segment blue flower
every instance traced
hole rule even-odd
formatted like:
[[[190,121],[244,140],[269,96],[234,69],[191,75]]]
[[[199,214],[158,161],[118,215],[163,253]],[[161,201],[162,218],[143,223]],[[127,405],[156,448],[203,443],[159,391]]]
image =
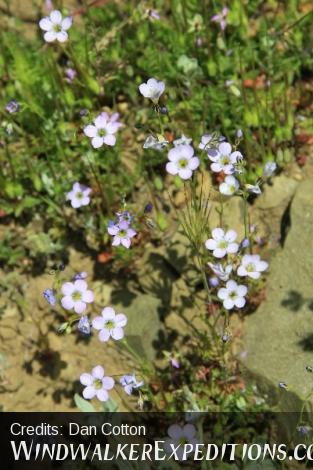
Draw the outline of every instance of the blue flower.
[[[87,316],[82,316],[79,321],[77,327],[80,332],[88,335],[91,334],[91,326]]]
[[[52,289],[46,289],[43,293],[43,295],[47,302],[51,305],[55,305],[56,303],[55,291]]]
[[[141,387],[144,383],[143,381],[139,382],[137,382],[137,380],[134,374],[132,375],[125,375],[120,379],[120,383],[124,389],[125,392],[129,395],[131,395],[134,389],[137,389]]]

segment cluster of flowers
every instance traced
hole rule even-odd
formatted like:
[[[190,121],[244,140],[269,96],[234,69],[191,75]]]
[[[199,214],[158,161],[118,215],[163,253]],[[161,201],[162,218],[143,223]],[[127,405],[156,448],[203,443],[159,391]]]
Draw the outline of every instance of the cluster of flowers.
[[[128,211],[124,211],[116,214],[118,218],[114,221],[109,221],[108,226],[108,233],[113,237],[112,246],[117,246],[121,245],[128,249],[131,245],[131,240],[137,233],[131,226],[134,218]]]
[[[206,152],[211,163],[210,167],[213,172],[218,173],[222,172],[225,176],[224,180],[219,186],[220,193],[226,196],[231,196],[238,192],[240,187],[240,183],[234,175],[243,173],[243,155],[238,151],[233,149],[223,136],[217,137],[213,134],[204,134],[198,147],[202,151]],[[174,147],[168,153],[168,162],[166,165],[167,172],[172,175],[178,175],[181,179],[186,180],[191,179],[193,172],[200,166],[200,159],[194,155],[194,148],[190,145],[192,140],[183,135],[180,139],[174,140]],[[144,97],[151,99],[154,103],[158,103],[159,99],[165,90],[165,83],[154,78],[150,78],[147,82],[140,85],[139,90]],[[160,137],[150,135],[146,140],[143,147],[158,150],[162,150],[167,146],[169,142]],[[273,174],[276,169],[276,164],[273,162],[267,162],[264,168],[263,177],[268,178]],[[246,184],[245,189],[249,192],[259,194],[261,191],[258,183],[254,185]],[[237,133],[238,139],[242,138],[242,132],[240,129]]]
[[[85,312],[87,308],[87,304],[94,302],[94,293],[89,289],[86,281],[87,273],[82,272],[75,275],[71,282],[66,282],[62,284],[61,289],[60,302],[62,307],[68,311],[73,311],[80,316],[78,323],[78,329],[81,333],[90,334],[92,328],[98,332],[98,337],[101,342],[107,342],[111,338],[117,341],[124,338],[124,328],[127,324],[127,318],[125,314],[121,313],[116,313],[112,307],[106,307],[102,310],[101,315],[95,317],[91,322]],[[105,376],[103,367],[98,365],[92,369],[91,374],[84,373],[80,377],[81,384],[85,386],[83,393],[84,399],[91,399],[96,396],[100,401],[107,401],[109,397],[108,390],[112,389],[115,383],[113,378]],[[128,395],[143,385],[143,382],[138,382],[134,374],[121,376],[120,383]],[[54,306],[57,304],[58,297],[55,289],[46,289],[43,294],[48,303]]]
[[[243,308],[246,302],[245,297],[248,291],[247,286],[240,284],[239,286],[236,281],[229,279],[231,274],[235,268],[235,264],[226,263],[224,266],[222,263],[215,264],[210,262],[208,264],[216,277],[210,279],[211,287],[217,287],[221,281],[226,282],[226,286],[219,289],[217,295],[222,302],[225,309],[229,310],[235,307],[239,308]],[[233,230],[229,230],[226,232],[221,228],[216,228],[212,230],[212,238],[208,239],[205,243],[206,248],[210,251],[215,258],[220,259],[237,254],[241,248],[245,248],[247,244],[245,239],[240,245],[236,241],[238,234]],[[256,280],[260,278],[262,272],[268,268],[268,263],[260,259],[260,256],[256,254],[244,254],[237,269],[237,275],[240,277],[247,277]]]

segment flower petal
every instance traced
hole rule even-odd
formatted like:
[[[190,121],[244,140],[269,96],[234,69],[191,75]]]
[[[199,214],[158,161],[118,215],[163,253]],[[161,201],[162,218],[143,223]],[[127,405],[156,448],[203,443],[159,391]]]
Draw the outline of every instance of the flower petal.
[[[61,24],[61,26],[63,30],[67,30],[71,27],[73,19],[71,18],[73,17],[68,17],[64,18]]]
[[[108,392],[104,389],[99,389],[101,390],[97,390],[96,395],[98,400],[103,402],[107,401],[109,397]]]
[[[68,35],[66,31],[61,31],[57,33],[57,35],[56,39],[60,42],[62,43],[67,41],[68,37]]]
[[[192,175],[192,170],[191,170],[188,168],[184,169],[182,169],[178,171],[178,175],[184,180],[190,179]]]
[[[105,328],[103,329],[99,332],[99,336],[98,336],[100,341],[103,342],[104,342],[108,341],[111,335],[109,330]]]
[[[50,14],[50,18],[53,23],[56,24],[60,24],[62,20],[62,15],[60,11],[58,10],[53,10]]]
[[[220,154],[225,155],[229,155],[231,152],[232,148],[230,144],[226,142],[224,142],[219,145],[218,149],[220,153]]]
[[[105,322],[104,318],[101,316],[96,316],[92,321],[92,327],[97,330],[102,330],[104,328]]]
[[[87,386],[83,391],[83,397],[86,399],[91,399],[95,397],[96,393],[96,391],[94,387],[92,386]]]
[[[122,327],[126,326],[127,322],[127,316],[121,313],[119,314],[117,314],[115,318],[115,322],[118,327]]]
[[[166,165],[166,171],[170,174],[172,175],[176,175],[178,173],[178,169],[176,163],[172,162],[168,162]]]
[[[168,434],[171,438],[175,440],[179,440],[182,436],[183,438],[183,430],[181,426],[177,424],[172,424],[168,429]]]
[[[100,148],[103,144],[103,138],[101,137],[95,136],[97,137],[92,138],[91,142],[93,147],[96,148]]]
[[[62,285],[61,292],[66,296],[71,295],[75,289],[75,285],[74,284],[70,282],[67,282]]]
[[[92,137],[96,137],[97,133],[97,130],[96,126],[92,125],[87,125],[84,129],[84,134],[89,137],[92,138]]]
[[[53,25],[51,21],[48,17],[44,17],[46,18],[42,18],[39,22],[39,26],[42,30],[46,31],[50,31],[52,29]]]
[[[111,390],[114,386],[114,379],[111,377],[106,376],[105,378],[104,376],[102,380],[103,388],[107,390]]]
[[[123,338],[124,336],[124,332],[123,328],[119,327],[115,327],[111,332],[111,335],[114,340],[119,340]]]
[[[86,308],[86,303],[82,301],[76,301],[74,304],[74,311],[78,314],[80,314],[84,312]]]
[[[44,34],[44,38],[46,42],[51,42],[55,41],[57,37],[57,33],[53,31],[49,31]]]
[[[84,292],[83,291],[82,300],[85,302],[90,303],[94,301],[94,293],[90,290],[88,290]]]
[[[109,134],[103,137],[103,141],[106,145],[113,146],[114,146],[116,142],[116,138],[113,134]]]
[[[67,310],[71,310],[74,306],[74,302],[71,296],[66,296],[61,299],[61,304],[63,308]]]
[[[216,228],[212,230],[212,236],[214,240],[219,241],[224,239],[224,235],[225,233],[223,229],[221,228]]]
[[[95,379],[99,379],[101,380],[104,376],[104,368],[100,365],[96,366],[92,369],[92,375]]]
[[[89,386],[93,383],[93,377],[92,375],[87,373],[84,373],[80,375],[80,382],[82,385]]]
[[[114,320],[115,318],[115,310],[111,307],[105,307],[102,311],[101,313],[104,320]]]

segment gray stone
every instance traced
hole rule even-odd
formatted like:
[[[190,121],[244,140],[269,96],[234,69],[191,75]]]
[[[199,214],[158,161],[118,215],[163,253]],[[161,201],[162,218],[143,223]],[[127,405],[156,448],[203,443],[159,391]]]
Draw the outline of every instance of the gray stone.
[[[161,334],[162,326],[159,318],[162,308],[161,300],[155,297],[145,294],[139,295],[137,294],[129,303],[129,297],[125,298],[125,302],[123,302],[123,293],[114,305],[115,311],[125,313],[128,319],[127,325],[125,328],[125,336],[130,345],[142,359],[153,359],[156,355],[157,350],[159,349],[158,342],[159,334]]]
[[[260,388],[267,392],[271,402],[280,402],[280,407],[285,411],[295,411],[300,409],[300,402],[312,389],[313,376],[305,370],[306,365],[313,365],[313,291],[312,287],[313,273],[313,180],[308,180],[299,184],[291,206],[290,215],[291,227],[288,233],[283,247],[272,260],[270,267],[270,272],[267,282],[267,299],[254,314],[247,318],[244,345],[247,355],[244,361],[248,375],[252,375],[256,378]],[[289,391],[279,389],[278,384],[284,381],[288,386]]]
[[[282,175],[275,177],[272,185],[265,185],[263,193],[256,199],[255,207],[262,209],[269,209],[283,206],[287,207],[290,200],[293,196],[299,183],[293,179],[289,177],[282,174]]]

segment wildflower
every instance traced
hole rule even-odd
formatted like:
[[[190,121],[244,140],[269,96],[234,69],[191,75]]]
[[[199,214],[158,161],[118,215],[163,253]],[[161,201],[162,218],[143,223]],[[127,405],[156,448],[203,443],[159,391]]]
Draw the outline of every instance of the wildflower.
[[[87,278],[88,275],[87,272],[82,272],[75,274],[73,278],[73,281],[78,280],[82,280],[86,278]]]
[[[109,222],[108,229],[108,233],[113,236],[114,236],[112,244],[112,246],[116,246],[123,245],[125,248],[129,248],[131,244],[131,240],[137,233],[134,229],[130,227],[128,222],[126,220],[122,220],[122,221],[117,223],[111,222]]]
[[[208,155],[210,160],[212,161],[211,168],[213,172],[219,172],[223,171],[227,175],[232,174],[235,170],[234,166],[237,161],[238,157],[242,156],[240,152],[236,151],[232,153],[232,148],[230,144],[226,142],[222,142],[216,150],[215,155]]]
[[[6,111],[10,113],[11,114],[18,112],[20,107],[19,103],[15,100],[12,100],[8,103],[7,103],[5,107]]]
[[[308,425],[301,425],[297,427],[297,431],[302,435],[306,435],[310,433],[312,431],[312,427]]]
[[[43,293],[43,295],[47,302],[51,305],[55,305],[56,303],[55,290],[53,289],[46,289]]]
[[[208,264],[209,266],[217,277],[221,280],[225,282],[228,280],[233,268],[233,266],[232,265],[228,265],[224,267],[223,266],[222,264],[214,264],[209,262]]]
[[[206,249],[213,251],[213,256],[217,258],[223,258],[227,253],[232,254],[237,252],[239,247],[238,243],[234,243],[237,237],[237,233],[233,230],[229,230],[225,233],[223,229],[219,228],[212,229],[212,237],[214,238],[208,239],[205,243]]]
[[[248,248],[250,245],[250,240],[248,238],[244,238],[241,243],[241,248],[246,249],[244,248]]]
[[[79,208],[79,207],[88,205],[90,203],[90,199],[89,195],[92,189],[88,187],[83,185],[78,182],[76,182],[73,186],[71,191],[66,195],[66,199],[71,201],[71,206],[74,208]]]
[[[279,388],[283,389],[287,389],[288,388],[286,383],[282,382],[281,382],[278,384]]]
[[[236,133],[236,135],[238,139],[242,139],[243,137],[243,133],[242,129],[238,129]]]
[[[220,13],[213,16],[211,19],[212,22],[219,23],[220,25],[221,30],[224,31],[226,27],[227,23],[226,18],[228,14],[229,11],[227,7],[224,7]]]
[[[160,106],[159,108],[159,112],[164,115],[167,115],[168,113],[168,108],[165,106]]]
[[[226,176],[224,182],[219,185],[219,192],[223,194],[229,196],[233,195],[239,188],[239,183],[237,179],[235,177],[231,176]]]
[[[209,151],[210,149],[210,154],[213,156],[217,154],[216,147],[218,144],[218,142],[220,142],[224,140],[224,136],[223,138],[222,136],[217,139],[217,138],[210,134],[205,134],[201,137],[201,141],[198,148],[201,150],[204,150]]]
[[[194,156],[194,152],[193,148],[189,145],[180,145],[175,147],[169,151],[168,156],[169,161],[166,165],[167,172],[173,175],[179,175],[179,177],[185,180],[191,178],[193,171],[199,166],[200,162],[198,158]]]
[[[250,184],[246,184],[245,187],[249,193],[252,193],[257,195],[261,194],[262,191],[261,190],[259,184],[252,185]]]
[[[89,335],[91,332],[91,328],[89,320],[87,316],[82,316],[79,321],[77,327],[80,332]]]
[[[146,12],[148,13],[148,17],[153,20],[160,20],[160,15],[157,10],[153,9],[150,9]]]
[[[194,425],[189,423],[183,426],[176,424],[169,426],[168,431],[169,439],[166,439],[164,443],[164,450],[168,453],[172,455],[174,447],[176,450],[176,455],[179,460],[184,460],[184,444],[190,444],[193,448],[198,444],[198,440],[196,438],[196,429]]]
[[[137,389],[143,386],[144,382],[142,381],[138,382],[136,379],[135,375],[134,374],[132,375],[125,375],[120,379],[120,383],[124,389],[125,392],[129,395],[131,395],[134,389]]]
[[[95,318],[92,322],[92,327],[99,331],[99,341],[106,342],[111,337],[115,340],[121,340],[124,336],[124,332],[123,327],[125,327],[127,323],[127,317],[121,313],[117,315],[112,307],[107,307],[102,310],[101,315]]]
[[[180,364],[177,358],[173,357],[171,359],[170,357],[170,362],[172,366],[173,367],[178,369],[179,367],[180,369]]]
[[[64,296],[61,300],[61,303],[64,309],[69,310],[73,309],[78,315],[84,312],[86,308],[86,303],[90,303],[94,301],[94,295],[92,291],[88,289],[87,283],[83,280],[77,280],[74,282],[67,282],[62,285],[61,291]]]
[[[263,169],[263,177],[268,178],[272,176],[276,170],[277,168],[277,164],[274,162],[269,161],[269,162],[266,163]]]
[[[230,335],[228,333],[224,333],[222,336],[222,340],[225,344],[226,343],[229,341],[230,337]]]
[[[134,218],[129,211],[121,211],[123,212],[119,212],[116,214],[118,217],[118,221],[121,222],[125,221],[129,224],[132,223],[132,222]]]
[[[84,129],[85,135],[91,138],[91,143],[94,148],[100,148],[105,144],[109,146],[114,146],[116,142],[115,134],[122,125],[118,120],[119,114],[115,113],[110,117],[107,112],[103,112],[94,119],[94,124],[87,125]]]
[[[236,273],[240,276],[247,276],[253,279],[259,279],[261,274],[261,272],[265,271],[268,267],[268,263],[266,262],[261,260],[259,255],[252,255],[246,254],[248,255],[244,255],[241,261],[241,265],[239,267]]]
[[[148,83],[143,83],[139,86],[139,90],[142,95],[146,98],[150,98],[153,102],[157,102],[163,93],[165,89],[165,83],[162,81],[158,81],[154,78],[150,78],[147,82]]]
[[[151,135],[146,138],[146,139],[143,146],[144,149],[148,149],[150,148],[161,151],[165,147],[167,146],[169,142],[166,140],[160,140]]]
[[[65,71],[66,81],[69,83],[73,82],[77,74],[76,70],[75,70],[71,68],[66,68]]]
[[[174,140],[173,143],[175,147],[179,145],[187,145],[191,144],[192,140],[193,139],[186,137],[183,133],[182,136],[178,139]]]
[[[212,277],[209,277],[209,285],[213,288],[217,287],[218,286],[220,282],[218,278],[219,277],[214,276],[210,276]]]
[[[68,35],[67,30],[71,27],[72,23],[72,17],[67,17],[63,19],[61,12],[57,10],[52,10],[50,15],[46,17],[41,19],[39,23],[39,27],[44,31],[45,31],[44,36],[44,40],[47,42],[52,42],[56,40],[60,42],[64,42],[68,40]]]
[[[144,213],[147,214],[152,212],[153,208],[153,204],[150,202],[146,204],[144,208]]]
[[[238,285],[235,280],[230,280],[226,283],[226,287],[219,289],[217,294],[219,299],[223,300],[223,305],[225,309],[229,310],[235,307],[239,308],[243,308],[246,302],[245,296],[248,290],[246,286],[242,285]]]
[[[80,376],[80,380],[81,384],[85,386],[83,393],[83,397],[89,400],[95,397],[100,401],[104,402],[109,399],[108,390],[112,389],[114,385],[114,379],[110,377],[104,375],[104,370],[102,366],[98,365],[92,369],[92,374],[84,373]]]

